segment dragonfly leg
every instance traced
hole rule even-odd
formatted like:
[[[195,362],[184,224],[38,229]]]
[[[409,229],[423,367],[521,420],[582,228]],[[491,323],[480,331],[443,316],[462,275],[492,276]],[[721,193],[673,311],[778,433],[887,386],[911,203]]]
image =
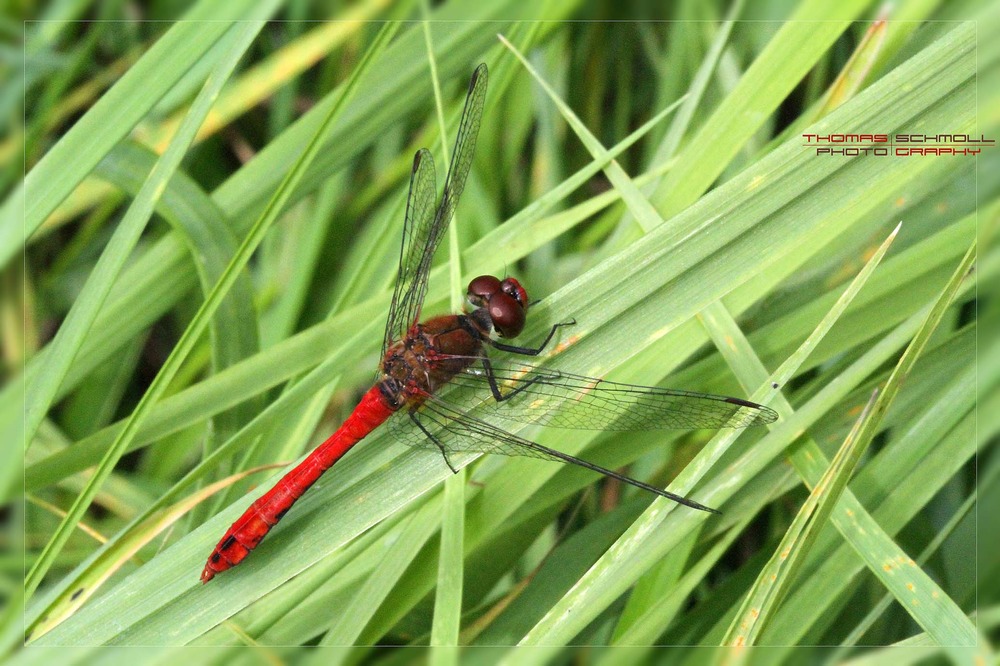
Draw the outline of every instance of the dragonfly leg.
[[[549,448],[533,442],[521,440],[533,450],[543,454],[548,458],[576,465],[593,471],[671,500],[687,507],[715,514],[721,515],[721,511],[704,505],[683,496],[658,488],[579,458]]]
[[[553,380],[557,379],[562,375],[556,370],[549,375],[539,375],[537,374],[527,381],[521,382],[520,385],[505,394],[501,392],[500,387],[497,381],[491,364],[487,357],[483,356],[481,360],[493,397],[499,403],[514,397],[518,394],[541,380]]]
[[[451,463],[446,450],[438,438],[433,435],[422,423],[414,411],[410,411],[409,414],[410,418],[424,434],[427,437],[438,447],[446,463],[453,473],[457,474],[458,470]]]
[[[571,326],[576,324],[575,319],[571,319],[565,322],[561,322],[553,325],[545,339],[539,347],[535,348],[512,345],[508,345],[491,339],[487,340],[490,345],[499,350],[511,353],[528,356],[535,356],[542,352],[550,341],[558,328],[565,326]]]

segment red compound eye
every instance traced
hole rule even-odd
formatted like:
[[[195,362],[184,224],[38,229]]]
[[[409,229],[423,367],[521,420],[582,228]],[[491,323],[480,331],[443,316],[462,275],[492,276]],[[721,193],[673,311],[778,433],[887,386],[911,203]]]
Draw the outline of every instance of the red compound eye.
[[[492,295],[501,291],[501,282],[498,278],[488,275],[483,275],[473,279],[469,284],[467,292],[467,297],[470,303],[477,307],[484,307],[488,302]]]
[[[493,276],[483,275],[472,280],[468,286],[467,297],[470,303],[477,308],[486,308],[493,328],[501,337],[516,337],[523,330],[528,299],[526,292],[515,278],[507,278],[502,281]]]
[[[489,299],[488,310],[494,329],[503,337],[507,338],[519,335],[525,325],[525,310],[521,303],[514,297],[504,292],[497,292]]]
[[[512,297],[526,309],[528,305],[528,297],[526,291],[516,279],[512,278],[505,278],[500,284],[500,288],[502,292]]]

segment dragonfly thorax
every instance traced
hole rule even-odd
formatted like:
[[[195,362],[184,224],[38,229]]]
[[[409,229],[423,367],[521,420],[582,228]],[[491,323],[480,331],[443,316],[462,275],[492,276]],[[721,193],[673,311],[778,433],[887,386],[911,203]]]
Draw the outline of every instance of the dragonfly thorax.
[[[480,357],[482,348],[481,334],[470,318],[462,315],[445,315],[432,318],[411,328],[406,337],[390,346],[382,362],[381,390],[395,410],[405,405],[414,406],[421,403],[427,395],[432,394]]]

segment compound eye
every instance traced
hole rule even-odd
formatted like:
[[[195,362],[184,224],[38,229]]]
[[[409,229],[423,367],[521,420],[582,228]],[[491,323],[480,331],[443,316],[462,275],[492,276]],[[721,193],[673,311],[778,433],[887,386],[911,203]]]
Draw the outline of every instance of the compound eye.
[[[492,295],[501,291],[501,283],[499,279],[493,276],[487,275],[483,275],[473,279],[469,284],[467,292],[467,299],[475,306],[480,307],[486,304]]]
[[[494,328],[501,337],[510,338],[519,335],[525,324],[525,314],[524,307],[513,297],[503,292],[497,292],[489,299],[488,310]]]
[[[500,284],[500,288],[502,292],[510,296],[516,300],[521,304],[523,308],[526,308],[528,303],[528,298],[525,290],[517,280],[513,278],[505,278]]]

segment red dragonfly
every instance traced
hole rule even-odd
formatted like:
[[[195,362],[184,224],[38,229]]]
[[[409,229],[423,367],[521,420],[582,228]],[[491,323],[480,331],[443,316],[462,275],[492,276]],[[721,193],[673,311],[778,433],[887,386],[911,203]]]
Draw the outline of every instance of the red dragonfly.
[[[213,551],[200,577],[203,582],[240,563],[254,549],[308,488],[359,441],[386,421],[396,438],[410,445],[439,451],[454,472],[448,453],[464,451],[535,457],[578,465],[696,509],[719,512],[686,498],[516,436],[473,415],[474,411],[488,409],[494,417],[514,422],[603,430],[742,427],[773,422],[778,416],[769,408],[738,398],[624,384],[518,363],[497,364],[487,356],[486,348],[523,356],[538,356],[559,328],[576,322],[556,323],[538,348],[506,344],[491,337],[512,338],[522,333],[530,300],[516,279],[479,276],[468,285],[468,299],[473,308],[468,314],[438,316],[419,322],[433,256],[459,202],[472,161],[486,95],[487,67],[481,63],[472,76],[442,197],[435,210],[436,178],[432,157],[426,148],[416,152],[411,175],[399,269],[385,331],[382,360],[377,381],[338,430],[253,504],[228,530]]]

